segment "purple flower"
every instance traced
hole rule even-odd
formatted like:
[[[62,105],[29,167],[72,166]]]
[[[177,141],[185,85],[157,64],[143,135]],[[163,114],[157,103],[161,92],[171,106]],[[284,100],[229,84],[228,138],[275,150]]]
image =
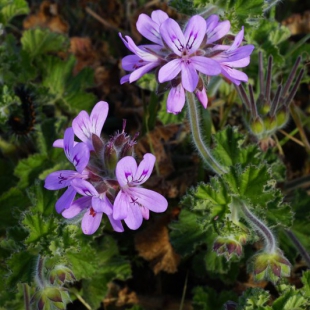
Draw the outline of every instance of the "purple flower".
[[[137,229],[141,226],[143,219],[149,219],[149,210],[156,212],[164,212],[167,208],[168,204],[166,199],[161,195],[151,190],[140,187],[151,175],[155,162],[155,156],[151,154],[145,154],[143,159],[138,167],[135,160],[133,157],[129,156],[122,158],[118,163],[116,167],[116,177],[121,188],[114,202],[113,213],[113,218],[116,220],[124,220],[128,227],[133,230]]]
[[[240,47],[243,40],[244,32],[244,26],[242,29],[237,35],[232,45],[230,46],[219,45],[213,48],[211,52],[215,52],[215,55],[210,57],[215,60],[219,62],[221,66],[221,74],[236,85],[240,85],[241,82],[247,82],[248,78],[246,74],[233,68],[240,68],[244,67],[248,65],[250,61],[250,55],[254,49],[254,45],[247,45]]]
[[[88,173],[85,169],[89,161],[90,153],[88,148],[85,143],[80,143],[74,144],[74,135],[73,130],[70,126],[65,132],[63,141],[64,149],[65,154],[68,159],[75,167],[77,171],[71,170],[62,170],[54,172],[48,175],[45,180],[45,188],[51,190],[56,190],[69,187],[59,199],[56,204],[56,210],[59,214],[65,209],[67,209],[71,204],[76,194],[76,190],[73,189],[71,185],[72,180],[77,179],[84,179],[88,177]]]
[[[159,82],[161,83],[172,80],[180,73],[182,84],[185,90],[192,92],[195,90],[198,84],[199,78],[197,71],[207,75],[216,75],[220,73],[221,69],[219,64],[214,60],[200,55],[199,48],[205,36],[206,30],[206,21],[200,16],[196,15],[190,19],[183,33],[179,25],[171,18],[167,19],[160,27],[160,32],[164,42],[171,49],[172,53],[170,56],[171,61],[166,64],[159,70],[158,77]]]
[[[84,234],[90,235],[96,232],[100,225],[104,211],[103,212],[103,208],[98,208],[91,204],[94,197],[86,196],[78,199],[73,202],[69,208],[63,211],[62,216],[68,219],[74,218],[81,213],[84,212],[81,225]],[[118,232],[123,232],[124,230],[121,221],[114,220],[111,214],[107,214],[110,222],[114,230]],[[112,206],[110,202],[105,195],[101,197],[102,203],[101,205],[105,204],[104,209],[108,210],[112,208]]]
[[[96,134],[100,138],[102,128],[107,117],[109,107],[107,102],[101,101],[94,106],[90,115],[90,117],[86,111],[81,111],[75,119],[73,120],[72,125],[75,135],[82,141],[86,143],[91,150],[93,150],[92,139],[92,134]]]
[[[206,31],[207,39],[206,43],[209,44],[213,43],[224,37],[229,31],[230,27],[230,22],[228,21],[219,22],[219,17],[216,15],[211,15],[206,21]]]

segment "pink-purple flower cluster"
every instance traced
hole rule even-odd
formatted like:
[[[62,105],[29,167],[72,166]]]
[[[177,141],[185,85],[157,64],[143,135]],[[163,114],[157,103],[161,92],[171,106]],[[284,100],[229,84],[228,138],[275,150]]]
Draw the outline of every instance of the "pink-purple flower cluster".
[[[64,170],[53,172],[45,178],[45,188],[51,190],[57,190],[66,188],[66,190],[58,200],[55,207],[57,212],[62,214],[65,218],[70,219],[82,214],[82,229],[85,234],[93,234],[99,228],[103,214],[107,216],[114,230],[118,232],[124,231],[121,220],[125,222],[130,229],[136,230],[141,226],[143,219],[149,219],[149,211],[158,212],[164,212],[168,205],[167,200],[161,195],[151,190],[140,187],[150,176],[155,163],[155,156],[151,154],[145,154],[143,159],[138,166],[136,160],[132,157],[135,141],[128,136],[124,131],[117,133],[108,141],[104,141],[99,137],[108,113],[108,106],[106,102],[100,101],[95,106],[90,115],[82,110],[72,123],[72,127],[66,129],[64,139],[56,140],[52,146],[63,148],[67,158],[74,166],[76,170]],[[74,141],[74,135],[79,138],[81,142]],[[75,200],[77,193],[82,196]]]
[[[183,32],[177,23],[161,10],[152,11],[151,17],[144,14],[140,15],[136,25],[139,32],[154,44],[136,46],[132,39],[128,35],[124,38],[119,34],[125,45],[134,55],[130,55],[123,58],[122,63],[124,70],[132,72],[121,79],[121,83],[136,81],[151,70],[156,69],[156,76],[159,83],[168,83],[169,92],[167,102],[167,112],[176,114],[181,111],[185,103],[185,92],[194,92],[201,103],[206,109],[208,101],[203,75],[212,76],[221,74],[236,85],[242,82],[247,82],[248,78],[246,74],[236,69],[248,66],[254,46],[250,45],[241,46],[244,34],[243,26],[230,46],[223,43],[230,29],[229,21],[219,21],[218,15],[212,15],[206,20],[199,15],[191,16]]]

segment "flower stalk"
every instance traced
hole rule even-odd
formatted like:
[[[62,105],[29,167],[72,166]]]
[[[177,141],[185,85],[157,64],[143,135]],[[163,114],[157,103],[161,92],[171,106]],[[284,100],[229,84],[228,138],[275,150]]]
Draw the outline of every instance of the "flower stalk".
[[[216,159],[212,156],[211,151],[203,139],[201,130],[199,122],[200,122],[200,118],[198,110],[198,106],[195,102],[195,94],[188,92],[186,94],[187,101],[188,115],[193,141],[199,153],[205,162],[214,172],[218,174],[222,174],[227,171],[218,163]]]

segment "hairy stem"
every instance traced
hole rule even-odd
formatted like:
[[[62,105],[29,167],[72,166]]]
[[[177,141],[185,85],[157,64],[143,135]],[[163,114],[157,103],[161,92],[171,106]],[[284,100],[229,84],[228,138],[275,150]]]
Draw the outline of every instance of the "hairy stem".
[[[291,240],[294,244],[296,248],[297,249],[304,260],[309,268],[310,268],[310,256],[306,249],[304,247],[300,242],[292,231],[288,229],[285,230],[287,234]]]
[[[29,288],[28,284],[24,283],[22,285],[23,289],[24,303],[24,309],[26,310],[30,310],[30,295]]]
[[[44,274],[44,258],[43,258],[39,255],[38,257],[36,269],[36,275],[35,277],[36,283],[40,288],[44,288],[45,287]]]
[[[206,163],[215,173],[220,174],[226,172],[224,168],[220,165],[212,155],[211,151],[204,141],[202,137],[202,133],[200,127],[200,119],[197,105],[194,94],[186,91],[187,101],[188,115],[190,124],[193,141],[195,145],[201,156]]]
[[[243,214],[245,220],[253,227],[258,231],[263,238],[265,243],[265,250],[269,253],[274,253],[277,249],[275,237],[274,236],[270,229],[258,218],[250,211],[244,203],[244,202],[240,201],[240,207]]]

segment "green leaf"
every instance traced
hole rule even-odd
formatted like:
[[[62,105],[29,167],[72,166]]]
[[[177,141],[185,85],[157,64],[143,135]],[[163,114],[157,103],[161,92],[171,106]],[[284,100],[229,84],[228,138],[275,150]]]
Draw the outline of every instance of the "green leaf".
[[[150,73],[146,73],[148,74],[143,75],[136,83],[139,87],[145,90],[148,90],[154,93],[157,88],[158,83],[157,82],[154,74]]]
[[[28,251],[22,251],[13,254],[6,262],[8,267],[10,271],[9,275],[6,281],[7,286],[11,289],[14,289],[17,283],[26,283],[30,284],[33,280],[33,271],[35,268],[37,256],[32,254]]]
[[[244,143],[245,138],[243,134],[239,133],[236,127],[233,128],[228,126],[223,130],[217,133],[212,137],[215,141],[216,145],[212,151],[214,156],[223,166],[228,168],[237,164],[240,164],[242,168],[250,164],[254,165],[258,164],[262,161],[258,156],[263,153],[261,152],[256,145],[245,146]]]
[[[12,18],[18,15],[25,15],[29,13],[29,9],[28,4],[26,0],[13,0],[15,1],[9,0],[1,0],[0,3],[0,23],[4,24],[5,26],[9,23]]]
[[[308,306],[310,306],[310,300],[305,298],[301,292],[292,287],[287,287],[285,291],[281,293],[280,297],[276,300],[274,302],[272,306],[272,310],[299,310],[308,309],[307,305]]]
[[[238,305],[236,309],[237,310],[271,310],[272,308],[266,305],[270,298],[270,294],[266,291],[260,288],[248,288],[242,295],[238,300]]]
[[[34,183],[35,179],[37,179],[40,173],[49,168],[51,168],[51,164],[48,160],[46,155],[44,154],[33,154],[35,155],[30,155],[28,158],[20,160],[14,171],[14,175],[20,178],[18,185],[21,188],[25,188],[29,186]]]
[[[228,301],[234,301],[237,299],[236,294],[231,291],[221,291],[220,293],[214,290],[213,288],[209,287],[195,287],[193,291],[194,296],[193,297],[192,305],[194,310],[207,310],[222,309],[223,305]]]
[[[308,298],[310,298],[310,271],[308,270],[309,271],[305,271],[302,276],[301,280],[304,286],[303,285],[302,291],[306,294],[304,295]]]
[[[182,209],[178,221],[172,222],[169,226],[171,230],[170,235],[170,240],[175,251],[179,254],[183,256],[189,255],[193,253],[198,245],[206,243],[207,239],[207,232],[199,225],[198,221],[201,220],[201,213],[197,211],[196,212],[192,212],[186,209]]]
[[[62,51],[68,48],[69,41],[67,36],[57,33],[53,32],[48,29],[34,28],[36,29],[31,29],[24,31],[21,39],[21,43],[24,51],[28,53],[31,58],[33,59],[38,56],[43,54]]]

